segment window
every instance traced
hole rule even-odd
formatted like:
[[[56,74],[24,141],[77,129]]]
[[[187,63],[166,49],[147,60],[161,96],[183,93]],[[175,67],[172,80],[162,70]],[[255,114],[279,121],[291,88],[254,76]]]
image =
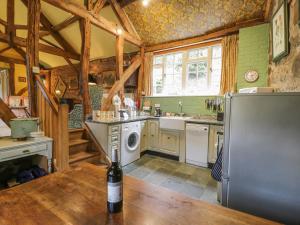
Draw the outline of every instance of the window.
[[[221,75],[222,53],[221,45],[216,45],[203,48],[185,50],[169,54],[159,55],[155,56],[153,61],[152,90],[154,96],[165,96],[188,95],[217,95],[219,92]]]

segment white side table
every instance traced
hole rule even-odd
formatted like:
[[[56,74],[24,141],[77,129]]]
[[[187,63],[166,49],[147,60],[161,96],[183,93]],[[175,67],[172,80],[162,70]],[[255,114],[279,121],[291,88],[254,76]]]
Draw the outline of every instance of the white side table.
[[[11,138],[7,137],[3,138],[0,138],[0,163],[2,162],[20,158],[22,158],[33,155],[38,155],[43,156],[47,158],[48,166],[48,172],[51,173],[52,169],[52,144],[53,140],[50,138],[46,137],[36,138],[32,138],[28,139],[25,141],[17,141]]]

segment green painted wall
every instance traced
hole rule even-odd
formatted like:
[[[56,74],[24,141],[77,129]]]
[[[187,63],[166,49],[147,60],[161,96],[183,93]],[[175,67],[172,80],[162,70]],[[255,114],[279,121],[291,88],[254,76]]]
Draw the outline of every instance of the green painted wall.
[[[256,26],[247,28],[240,29],[239,36],[239,50],[238,55],[237,78],[237,90],[247,87],[264,87],[268,86],[268,75],[269,53],[269,24],[264,24]],[[256,70],[259,74],[259,79],[253,83],[249,83],[244,80],[244,74],[249,70]]]
[[[179,101],[181,101],[183,106],[182,110],[185,114],[190,115],[211,115],[216,114],[211,111],[206,109],[205,104],[205,100],[209,98],[214,100],[215,96],[181,96],[179,97],[145,97],[144,100],[150,100],[151,102],[152,107],[154,107],[154,104],[161,104],[161,108],[163,112],[170,112],[179,113],[180,111],[179,105]]]

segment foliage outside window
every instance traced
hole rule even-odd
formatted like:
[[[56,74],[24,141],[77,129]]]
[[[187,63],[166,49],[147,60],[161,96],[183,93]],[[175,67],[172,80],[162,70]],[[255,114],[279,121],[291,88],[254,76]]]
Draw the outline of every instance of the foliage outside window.
[[[219,94],[221,76],[222,56],[222,50],[221,45],[215,45],[202,48],[185,50],[167,54],[154,56],[153,64],[152,85],[152,90],[153,96],[161,96],[208,95],[215,95]]]

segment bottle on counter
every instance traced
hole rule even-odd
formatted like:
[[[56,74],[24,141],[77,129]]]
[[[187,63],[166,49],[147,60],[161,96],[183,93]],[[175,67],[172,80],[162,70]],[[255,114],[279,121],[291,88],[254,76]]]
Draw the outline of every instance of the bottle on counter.
[[[118,149],[113,149],[112,152],[112,163],[110,167],[108,168],[107,173],[107,208],[109,213],[117,213],[122,211],[123,201],[123,173],[118,161]]]

